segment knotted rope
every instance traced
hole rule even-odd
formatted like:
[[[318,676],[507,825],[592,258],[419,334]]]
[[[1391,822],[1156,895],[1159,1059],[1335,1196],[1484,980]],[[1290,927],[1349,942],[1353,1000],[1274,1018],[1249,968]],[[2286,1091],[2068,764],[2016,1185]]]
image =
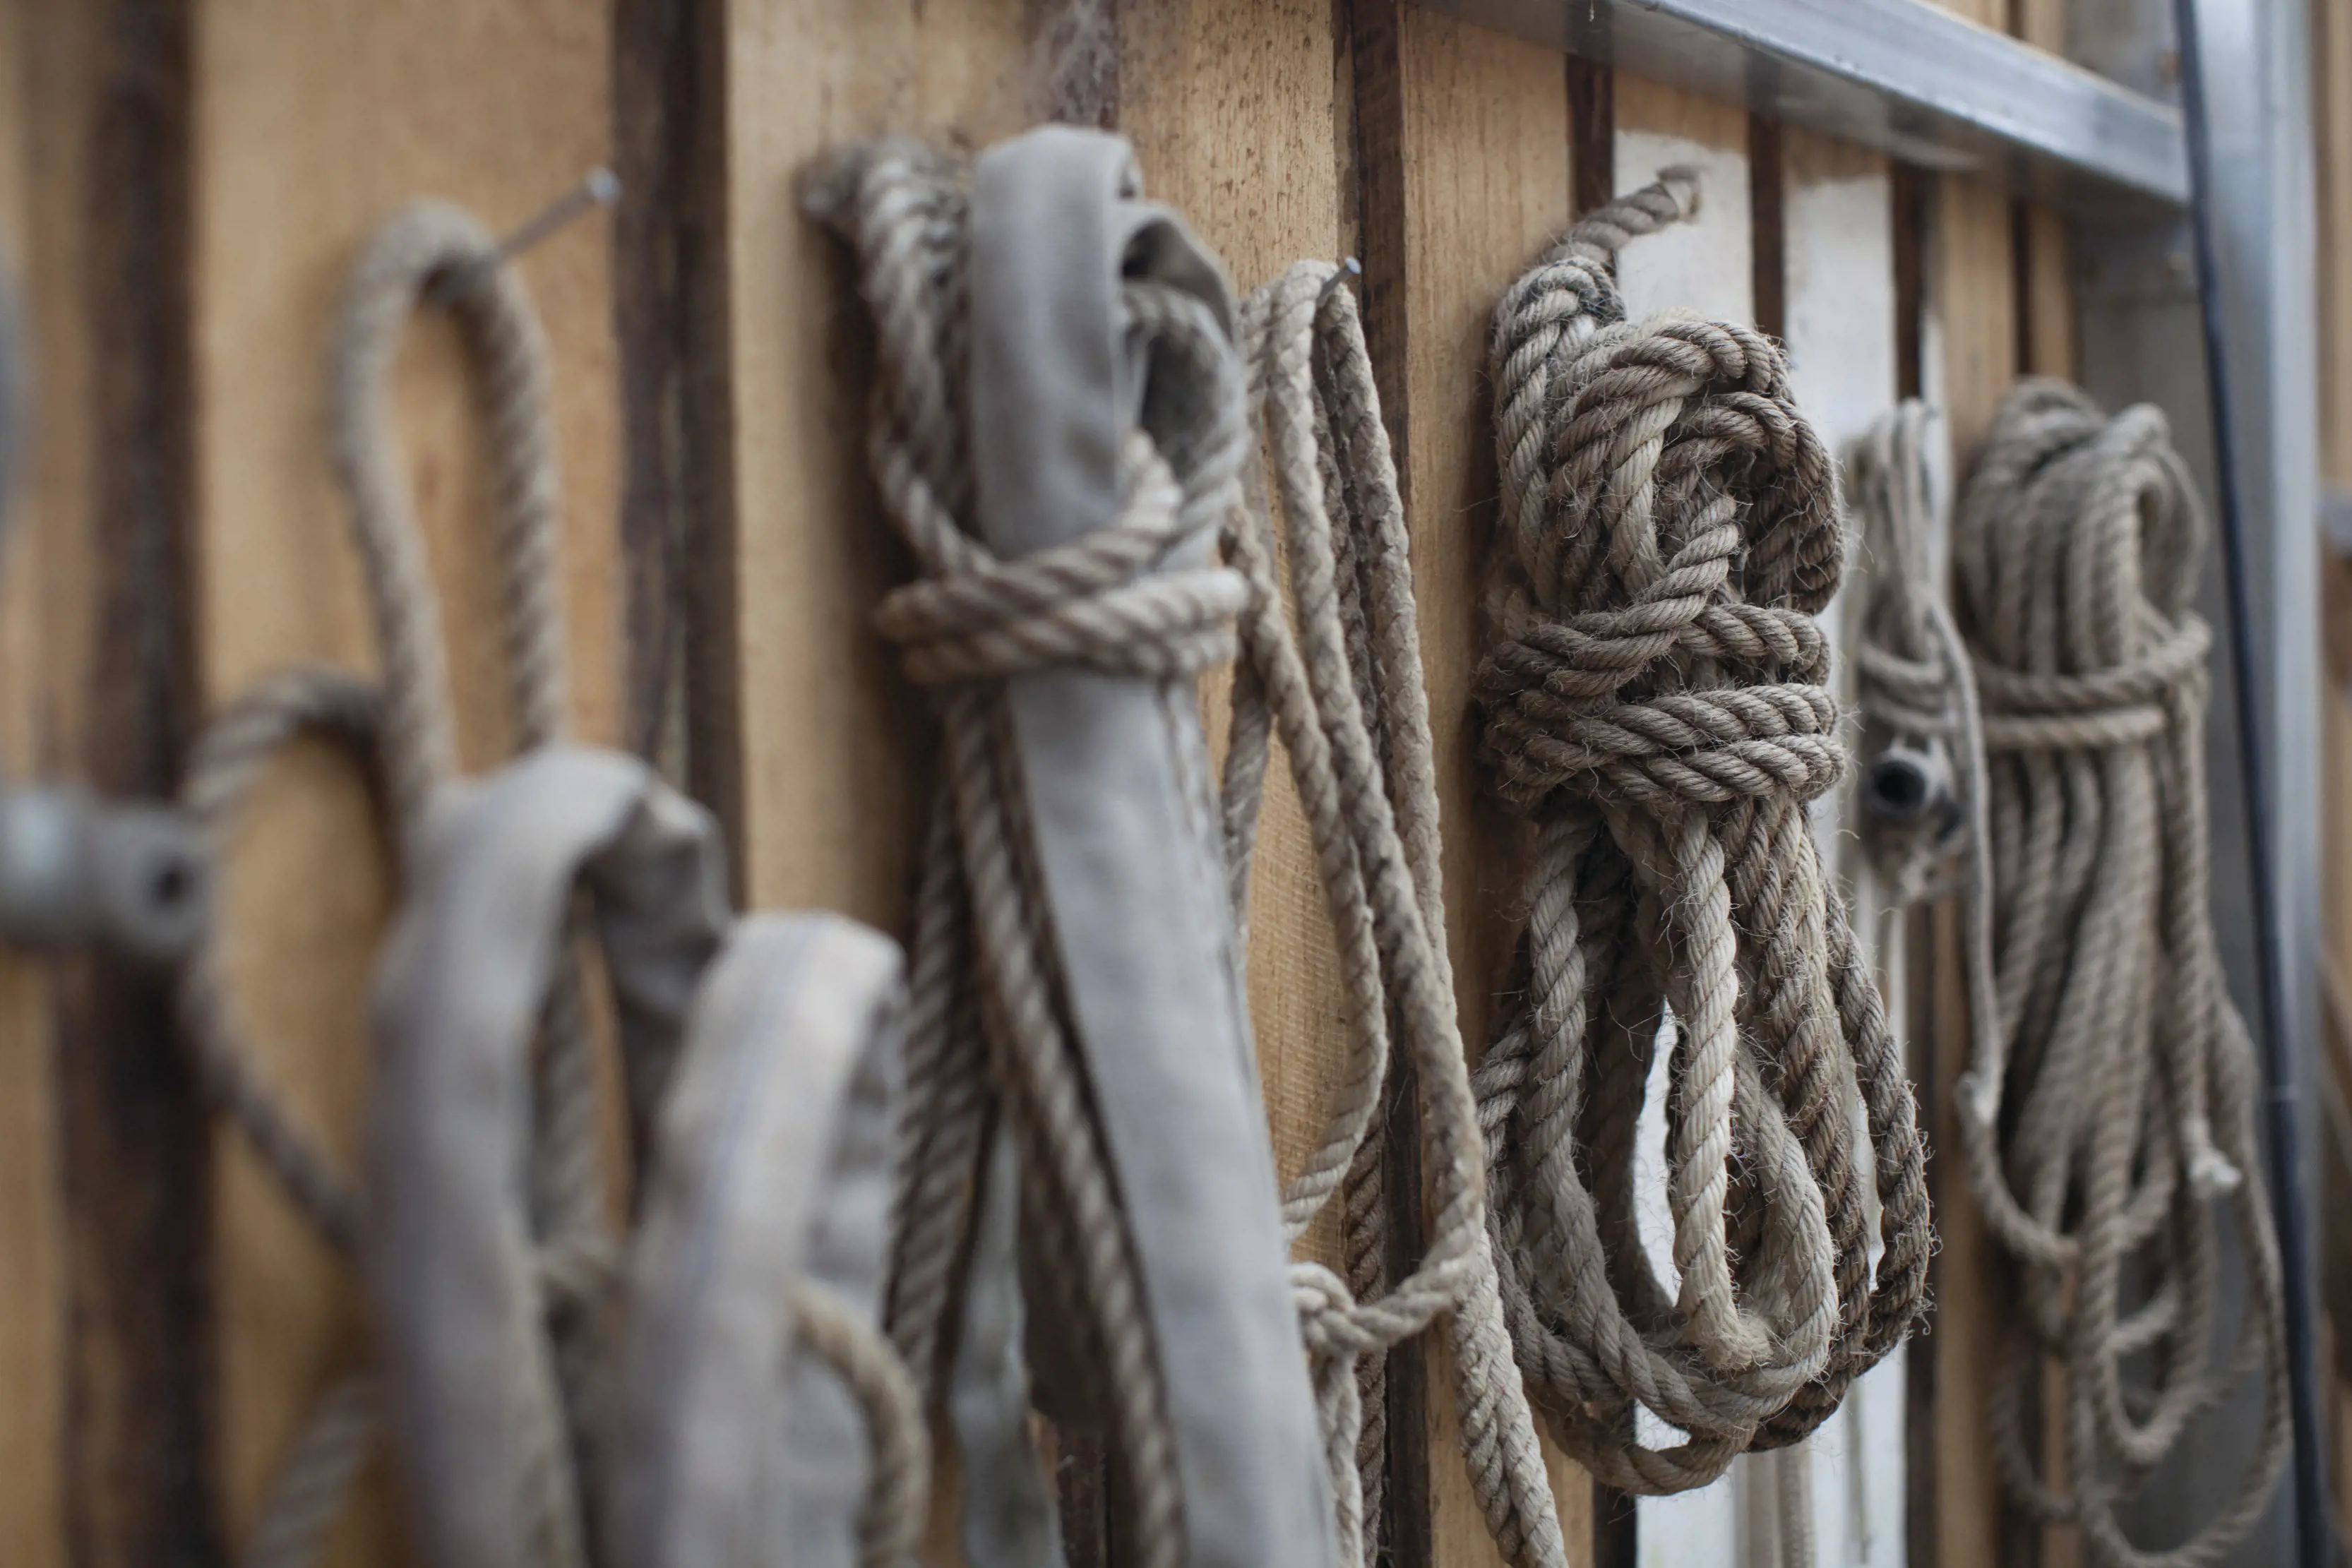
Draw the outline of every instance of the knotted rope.
[[[1779,350],[1749,329],[1671,313],[1629,325],[1609,268],[1618,246],[1693,210],[1693,176],[1669,170],[1658,183],[1584,219],[1507,293],[1496,312],[1494,351],[1505,526],[1491,606],[1497,634],[1477,677],[1496,793],[1534,828],[1519,969],[1527,988],[1473,1078],[1487,1142],[1497,1260],[1517,1359],[1561,1444],[1609,1485],[1652,1494],[1705,1484],[1745,1448],[1793,1443],[1833,1411],[1848,1383],[1901,1340],[1921,1310],[1930,1234],[1914,1104],[1870,975],[1823,876],[1803,808],[1842,775],[1825,642],[1813,619],[1838,585],[1843,546],[1833,466],[1791,398]],[[1635,1224],[1634,1131],[1662,1026],[1673,1024],[1667,1172],[1678,1287],[1654,1277]],[[1637,1404],[1687,1435],[1665,1450],[1635,1439]],[[1873,1278],[1869,1183],[1875,1180],[1883,1249]],[[1869,1129],[1868,1174],[1854,1145],[1857,1121]]]
[[[2021,1278],[2013,1350],[1994,1403],[1996,1459],[2010,1491],[2042,1518],[2077,1522],[2103,1562],[2180,1568],[2216,1563],[2266,1507],[2290,1447],[2277,1247],[2259,1175],[2252,1048],[2222,981],[2210,924],[2203,733],[2210,631],[2191,609],[2206,527],[2194,486],[2158,411],[2142,404],[2111,418],[2063,383],[2033,380],[2008,397],[1969,475],[1953,536],[1955,594],[1985,712],[1995,1028],[1978,1032],[1958,1111],[1973,1191]],[[2147,1552],[2126,1540],[2116,1513],[2194,1418],[2257,1374],[2263,1380],[2266,1422],[2231,1500],[2186,1542]],[[2048,1357],[2065,1366],[2067,1408],[2051,1423],[2066,1446],[2068,1486],[2045,1483],[2023,1429],[2021,1403]],[[2231,1343],[2218,1344],[2217,1287],[2225,1245],[2242,1258],[2247,1295]]]
[[[1345,1563],[1375,1561],[1379,1550],[1364,1521],[1379,1513],[1386,1460],[1381,1356],[1443,1314],[1450,1331],[1465,1457],[1489,1527],[1510,1562],[1528,1568],[1566,1563],[1535,1429],[1504,1328],[1484,1214],[1483,1152],[1462,1049],[1444,934],[1433,758],[1402,508],[1355,299],[1329,264],[1302,263],[1248,298],[1241,320],[1253,421],[1263,424],[1286,533],[1278,545],[1262,474],[1230,534],[1228,556],[1250,584],[1225,775],[1225,814],[1235,918],[1245,925],[1250,860],[1272,733],[1279,731],[1297,788],[1338,937],[1354,1053],[1322,1140],[1284,1194],[1286,1228],[1294,1243],[1344,1186],[1347,1280],[1315,1263],[1294,1264],[1294,1278],[1322,1406]],[[1433,1235],[1419,1268],[1393,1286],[1385,1280],[1386,1197],[1378,1124],[1395,1029],[1417,1073],[1433,1194]],[[1297,632],[1285,614],[1276,552],[1285,554]]]
[[[969,282],[961,261],[970,198],[956,167],[918,144],[888,141],[845,153],[810,180],[808,203],[852,243],[877,335],[877,378],[869,424],[869,459],[889,519],[913,552],[920,576],[885,599],[877,623],[905,650],[908,675],[929,689],[942,730],[942,783],[919,891],[908,1051],[908,1143],[891,1301],[892,1335],[927,1399],[936,1398],[955,1260],[971,1221],[992,1099],[1019,1152],[1024,1247],[1034,1256],[1085,1405],[1104,1417],[1131,1516],[1139,1568],[1172,1568],[1183,1559],[1185,1527],[1171,1426],[1134,1248],[1121,1216],[1104,1134],[1091,1113],[1051,939],[1051,908],[1023,852],[1030,831],[1003,680],[1060,664],[1160,679],[1190,676],[1233,657],[1232,622],[1247,599],[1243,579],[1222,567],[1188,565],[1235,507],[1244,444],[1238,366],[1219,321],[1200,298],[1150,280],[1128,279],[1119,292],[1133,333],[1185,363],[1207,392],[1187,438],[1168,452],[1131,430],[1119,455],[1119,518],[1066,545],[1003,560],[968,529],[976,489],[965,427]]]

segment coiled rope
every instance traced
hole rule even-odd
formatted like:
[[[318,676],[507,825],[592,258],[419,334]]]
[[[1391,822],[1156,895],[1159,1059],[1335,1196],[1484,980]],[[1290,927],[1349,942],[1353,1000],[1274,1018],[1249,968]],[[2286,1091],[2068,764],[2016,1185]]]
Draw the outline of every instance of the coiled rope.
[[[1672,1492],[1711,1481],[1743,1449],[1796,1442],[1833,1411],[1848,1383],[1897,1343],[1921,1312],[1930,1232],[1914,1103],[1870,974],[1823,875],[1803,808],[1843,772],[1820,612],[1843,571],[1843,528],[1832,461],[1791,400],[1779,350],[1750,329],[1672,313],[1628,324],[1610,270],[1618,247],[1694,210],[1696,177],[1672,169],[1657,183],[1584,218],[1504,296],[1493,342],[1505,528],[1490,607],[1497,634],[1477,678],[1496,794],[1534,828],[1520,968],[1527,988],[1473,1078],[1488,1149],[1496,1256],[1517,1360],[1558,1440],[1604,1482],[1641,1493]],[[1655,1278],[1635,1223],[1634,1129],[1663,1025],[1674,1027],[1666,1167],[1678,1286]],[[1664,1449],[1637,1440],[1637,1405],[1686,1435]],[[1872,1184],[1882,1250],[1872,1268]]]
[[[894,1339],[929,1403],[939,1392],[955,1267],[977,1200],[992,1100],[1019,1154],[1024,1249],[1034,1256],[1084,1406],[1101,1415],[1129,1507],[1139,1568],[1172,1568],[1184,1558],[1186,1532],[1172,1429],[1134,1248],[1122,1218],[1105,1135],[1090,1110],[1051,937],[1051,906],[1022,854],[1031,831],[1006,706],[1005,678],[1061,664],[1137,677],[1186,678],[1231,658],[1245,584],[1225,568],[1173,564],[1215,535],[1236,504],[1244,443],[1239,366],[1221,323],[1198,297],[1150,279],[1127,278],[1118,293],[1133,333],[1184,364],[1204,392],[1181,451],[1163,452],[1141,431],[1129,431],[1119,455],[1119,517],[1068,544],[1001,559],[968,529],[976,487],[962,403],[969,362],[968,188],[957,165],[917,143],[895,140],[845,152],[804,187],[811,208],[852,243],[877,335],[877,378],[869,423],[869,459],[888,517],[912,551],[921,576],[885,599],[877,624],[904,648],[908,674],[929,689],[942,729],[942,783],[919,890],[908,1051],[908,1179],[900,1195],[890,1320]]]
[[[1953,534],[1954,591],[1984,710],[1995,1029],[1978,1032],[1958,1111],[1972,1190],[2021,1275],[2011,1354],[1996,1390],[1994,1452],[2008,1490],[2042,1518],[2076,1522],[2101,1562],[2189,1568],[2217,1563],[2266,1507],[2290,1448],[2279,1256],[2257,1161],[2252,1051],[2222,981],[2209,911],[2208,810],[2202,745],[2210,631],[2191,609],[2206,528],[2197,493],[2158,410],[2141,404],[2108,419],[2084,394],[2056,382],[2027,381],[2007,398],[1969,476]],[[2231,1500],[2187,1542],[2152,1552],[2129,1542],[2116,1514],[2187,1427],[2252,1375],[2263,1382],[2265,1424]],[[2049,1359],[2065,1367],[2067,1407],[2047,1425],[2063,1435],[2068,1480],[2063,1490],[2044,1480],[2023,1427],[2023,1397]],[[2247,1297],[2228,1343],[2220,1343],[2219,1272],[2229,1248],[2242,1260]]]
[[[1347,1279],[1311,1261],[1294,1264],[1293,1276],[1318,1385],[1339,1517],[1342,1562],[1374,1562],[1380,1546],[1364,1526],[1381,1508],[1385,1452],[1382,1355],[1442,1314],[1448,1323],[1465,1455],[1482,1510],[1508,1562],[1528,1568],[1567,1561],[1536,1432],[1504,1327],[1484,1213],[1484,1155],[1459,1034],[1444,931],[1433,758],[1402,508],[1355,298],[1328,263],[1301,263],[1249,298],[1240,318],[1254,423],[1263,423],[1286,532],[1278,542],[1262,474],[1229,537],[1229,557],[1249,583],[1223,793],[1236,922],[1245,925],[1252,845],[1273,732],[1287,752],[1335,924],[1355,1051],[1322,1141],[1284,1192],[1285,1228],[1294,1243],[1344,1187]],[[1419,1085],[1434,1214],[1426,1255],[1409,1279],[1386,1281],[1386,1197],[1379,1124],[1394,1028]],[[1297,632],[1285,614],[1276,551],[1285,557]]]

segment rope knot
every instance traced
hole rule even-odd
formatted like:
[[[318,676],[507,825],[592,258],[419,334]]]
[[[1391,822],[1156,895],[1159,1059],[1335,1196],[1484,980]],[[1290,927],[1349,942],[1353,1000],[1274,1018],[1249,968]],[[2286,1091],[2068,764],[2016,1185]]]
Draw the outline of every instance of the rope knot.
[[[1833,787],[1844,772],[1824,640],[1811,615],[1834,591],[1843,554],[1834,474],[1821,444],[1793,403],[1778,347],[1747,328],[1666,315],[1634,328],[1615,328],[1570,370],[1548,441],[1557,460],[1512,497],[1510,540],[1497,615],[1505,633],[1482,663],[1476,686],[1487,716],[1483,747],[1506,802],[1533,816],[1559,799],[1626,799],[1656,814],[1769,797],[1808,801]]]
[[[1234,621],[1248,602],[1248,587],[1239,573],[1219,566],[1174,564],[1196,540],[1183,520],[1181,486],[1147,436],[1134,432],[1122,451],[1121,479],[1127,507],[1117,522],[1058,547],[1006,562],[959,531],[954,549],[921,549],[925,577],[887,594],[875,617],[882,634],[905,647],[908,676],[921,685],[1003,678],[1051,666],[1080,666],[1108,674],[1155,678],[1184,677],[1231,660],[1234,650]]]
[[[2207,679],[2205,662],[2210,644],[2210,630],[2201,618],[2186,612],[2139,655],[2081,674],[2025,673],[1979,658],[1974,672],[1985,711],[1985,743],[1989,751],[2113,751],[2141,746],[2171,728],[2174,712],[2184,701],[2201,707]]]

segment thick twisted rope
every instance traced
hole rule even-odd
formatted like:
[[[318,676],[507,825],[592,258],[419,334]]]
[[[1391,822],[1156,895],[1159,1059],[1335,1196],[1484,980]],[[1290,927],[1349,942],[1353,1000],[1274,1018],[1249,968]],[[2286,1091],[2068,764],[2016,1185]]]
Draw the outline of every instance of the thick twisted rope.
[[[1244,439],[1238,366],[1213,315],[1195,298],[1151,282],[1129,281],[1121,295],[1134,331],[1189,361],[1210,395],[1188,451],[1163,453],[1135,432],[1120,452],[1121,517],[1112,525],[1016,560],[999,559],[966,527],[975,488],[961,402],[966,379],[968,285],[961,261],[969,198],[956,167],[916,143],[887,141],[845,153],[809,183],[809,204],[853,244],[878,340],[878,375],[869,426],[870,463],[889,518],[913,552],[920,576],[886,598],[877,622],[905,650],[908,674],[930,688],[942,727],[944,786],[917,912],[907,1091],[910,1161],[927,1166],[901,1190],[891,1311],[893,1335],[928,1399],[937,1390],[950,1270],[923,1249],[954,1254],[970,1216],[992,1098],[1021,1156],[1024,1243],[1034,1249],[1086,1403],[1104,1415],[1132,1513],[1141,1568],[1171,1568],[1182,1559],[1184,1525],[1173,1445],[1134,1247],[1119,1211],[1103,1134],[1090,1111],[1053,955],[1047,902],[1024,862],[1027,806],[1019,788],[1003,679],[1057,664],[1160,678],[1189,675],[1231,658],[1246,585],[1224,568],[1168,564],[1214,534],[1237,502]]]
[[[1847,1385],[1903,1337],[1921,1310],[1930,1233],[1915,1108],[1872,980],[1821,866],[1803,808],[1842,776],[1826,644],[1814,620],[1842,572],[1843,536],[1833,465],[1790,396],[1779,350],[1750,329],[1670,314],[1627,325],[1609,267],[1617,246],[1690,211],[1696,191],[1687,172],[1669,170],[1659,183],[1583,220],[1515,285],[1497,308],[1494,350],[1505,528],[1490,608],[1497,632],[1477,678],[1496,794],[1534,828],[1520,966],[1526,989],[1474,1077],[1487,1147],[1502,1293],[1522,1370],[1559,1442],[1609,1485],[1652,1494],[1705,1484],[1744,1449],[1796,1442],[1833,1411]],[[1634,1221],[1634,1130],[1662,1028],[1674,1029],[1667,1170],[1677,1283],[1654,1277]],[[1680,1445],[1654,1450],[1635,1439],[1636,1405],[1685,1433]],[[1875,1181],[1882,1250],[1873,1275],[1868,1183]]]
[[[1959,1117],[1973,1192],[2021,1275],[2012,1356],[1996,1390],[1994,1454],[2010,1491],[2042,1518],[2074,1521],[2103,1563],[2191,1568],[2217,1563],[2266,1507],[2290,1447],[2277,1247],[2259,1175],[2252,1051],[2222,981],[2208,906],[2207,797],[2202,747],[2210,632],[2191,609],[2205,528],[2195,488],[2157,410],[2142,405],[2109,418],[2070,386],[2023,382],[2004,403],[1968,480],[1953,537],[1955,593],[1984,710],[1995,1027],[1978,1034]],[[2147,1552],[2127,1541],[2116,1513],[2194,1419],[2251,1378],[2263,1380],[2266,1421],[2231,1499],[2188,1541]],[[2066,1369],[2066,1407],[2050,1425],[2065,1444],[2067,1487],[2047,1484],[2022,1427],[2022,1396],[2050,1359]],[[2221,1343],[2216,1293],[2225,1247],[2242,1260],[2246,1295],[2232,1342]]]
[[[435,279],[467,268],[468,287],[451,295],[484,375],[504,587],[506,644],[519,742],[528,749],[561,737],[565,723],[562,621],[555,569],[557,506],[544,337],[526,291],[511,270],[488,265],[496,241],[467,214],[445,204],[419,203],[393,216],[371,240],[347,285],[330,367],[329,399],[335,468],[346,493],[383,661],[380,685],[311,667],[273,675],[221,713],[199,739],[183,793],[185,808],[223,855],[271,758],[303,736],[328,739],[360,762],[404,856],[435,790],[456,776],[455,743],[438,608],[389,410],[392,371],[403,329]],[[180,1008],[212,1097],[324,1241],[348,1259],[356,1249],[361,1205],[352,1182],[266,1081],[228,990],[222,930],[205,930],[181,973]],[[572,1258],[610,1254],[597,1170],[595,1112],[586,1020],[576,975],[559,987],[541,1057],[533,1181],[541,1203],[551,1311],[575,1326]],[[291,1449],[245,1556],[253,1568],[295,1568],[312,1563],[378,1428],[371,1385],[362,1376],[331,1389]],[[554,1351],[575,1386],[551,1400],[547,1447],[538,1462],[545,1484],[547,1562],[582,1562],[573,1451],[585,1414],[584,1345],[567,1331]]]
[[[1249,860],[1272,732],[1280,733],[1302,804],[1338,938],[1355,1051],[1322,1140],[1284,1194],[1286,1228],[1294,1243],[1344,1185],[1349,1279],[1309,1262],[1293,1268],[1329,1451],[1344,1562],[1374,1562],[1380,1548],[1364,1521],[1378,1514],[1385,1462],[1381,1356],[1443,1314],[1454,1354],[1464,1449],[1487,1523],[1509,1561],[1528,1568],[1566,1562],[1536,1432],[1504,1328],[1484,1214],[1484,1155],[1457,1025],[1444,933],[1433,759],[1402,508],[1355,300],[1328,264],[1301,263],[1245,302],[1241,321],[1254,419],[1263,422],[1286,534],[1278,545],[1262,475],[1230,535],[1228,556],[1250,583],[1224,789],[1229,861],[1237,920],[1245,915]],[[1420,1085],[1434,1217],[1425,1258],[1407,1280],[1387,1282],[1384,1173],[1376,1129],[1394,1028]],[[1285,554],[1297,632],[1285,614],[1276,551]]]

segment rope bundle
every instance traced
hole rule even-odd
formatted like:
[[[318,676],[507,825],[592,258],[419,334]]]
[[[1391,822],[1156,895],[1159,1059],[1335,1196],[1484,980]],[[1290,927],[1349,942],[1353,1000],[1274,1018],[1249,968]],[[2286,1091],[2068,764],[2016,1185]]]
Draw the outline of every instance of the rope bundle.
[[[1564,1564],[1563,1546],[1533,1424],[1504,1328],[1484,1214],[1483,1151],[1465,1064],[1444,935],[1434,765],[1402,508],[1355,298],[1329,264],[1301,263],[1246,301],[1241,321],[1254,421],[1264,423],[1286,533],[1278,542],[1262,478],[1231,532],[1228,555],[1250,584],[1224,786],[1229,858],[1236,920],[1245,924],[1251,852],[1272,733],[1279,732],[1296,780],[1338,936],[1355,1053],[1323,1138],[1283,1196],[1286,1230],[1294,1243],[1344,1188],[1347,1279],[1314,1262],[1293,1265],[1307,1343],[1316,1360],[1345,1563],[1375,1561],[1379,1545],[1364,1523],[1381,1511],[1386,1454],[1381,1355],[1444,1314],[1448,1323],[1465,1456],[1488,1527],[1515,1565]],[[1395,1030],[1418,1076],[1433,1191],[1433,1230],[1421,1265],[1403,1281],[1387,1281],[1386,1197],[1379,1124]],[[1276,552],[1286,559],[1297,633],[1285,615]]]
[[[2205,527],[2193,485],[2157,410],[2140,405],[2108,419],[2083,394],[2054,382],[2027,382],[2006,400],[1969,478],[1954,532],[1954,591],[1984,709],[1992,939],[1979,962],[1999,1027],[1979,1030],[1959,1115],[1972,1186],[1994,1235],[2021,1268],[2013,1350],[1995,1398],[1995,1455],[2009,1490],[2042,1518],[2075,1521],[2104,1562],[2187,1568],[2215,1563],[2264,1510],[2290,1446],[2277,1244],[2258,1175],[2252,1051],[2222,982],[2210,924],[2203,734],[2210,632],[2191,609]],[[2127,1542],[2115,1513],[2193,1420],[2252,1376],[2263,1380],[2266,1421],[2232,1500],[2189,1541],[2146,1552]],[[2065,1446],[2067,1489],[2045,1483],[2024,1432],[2022,1401],[2047,1359],[2066,1369],[2066,1408],[2049,1423]],[[2231,1343],[2218,1343],[2217,1287],[2225,1247],[2241,1253],[2248,1294]]]
[[[1691,212],[1697,192],[1687,172],[1668,170],[1658,183],[1585,218],[1503,298],[1493,345],[1505,525],[1491,606],[1497,635],[1478,673],[1486,754],[1501,800],[1534,827],[1520,965],[1527,989],[1473,1078],[1487,1145],[1502,1293],[1520,1364],[1560,1444],[1611,1486],[1654,1494],[1705,1484],[1743,1450],[1793,1443],[1833,1411],[1848,1383],[1897,1343],[1921,1312],[1930,1231],[1914,1104],[1870,975],[1823,876],[1803,808],[1842,775],[1825,643],[1813,618],[1838,585],[1843,545],[1833,466],[1790,394],[1779,350],[1750,329],[1671,314],[1628,325],[1609,268],[1618,246]],[[1654,1277],[1635,1223],[1634,1132],[1661,1028],[1673,1026],[1667,1172],[1678,1286]],[[1664,1450],[1636,1440],[1637,1405],[1687,1435]]]
[[[1183,366],[1200,388],[1198,416],[1166,450],[1130,430],[1119,453],[1119,517],[1065,545],[1002,560],[968,530],[977,488],[964,422],[971,305],[964,252],[970,198],[961,170],[926,147],[895,140],[849,151],[810,181],[808,203],[854,246],[878,340],[878,372],[869,426],[869,459],[889,518],[913,552],[921,576],[886,599],[877,622],[908,651],[908,674],[929,687],[943,733],[942,782],[918,894],[908,1055],[907,1183],[899,1197],[889,1317],[893,1337],[929,1403],[938,1398],[958,1260],[976,1207],[992,1104],[1019,1155],[1023,1239],[1065,1347],[1067,1396],[1103,1419],[1130,1510],[1139,1568],[1171,1568],[1184,1559],[1187,1529],[1171,1420],[1135,1249],[1122,1216],[1105,1135],[1092,1112],[1051,938],[1051,907],[1023,851],[1032,831],[1009,725],[1004,678],[1060,664],[1160,679],[1191,675],[1231,658],[1246,585],[1225,568],[1191,565],[1238,502],[1244,439],[1239,366],[1221,320],[1197,296],[1149,279],[1127,278],[1118,291],[1132,333]]]

